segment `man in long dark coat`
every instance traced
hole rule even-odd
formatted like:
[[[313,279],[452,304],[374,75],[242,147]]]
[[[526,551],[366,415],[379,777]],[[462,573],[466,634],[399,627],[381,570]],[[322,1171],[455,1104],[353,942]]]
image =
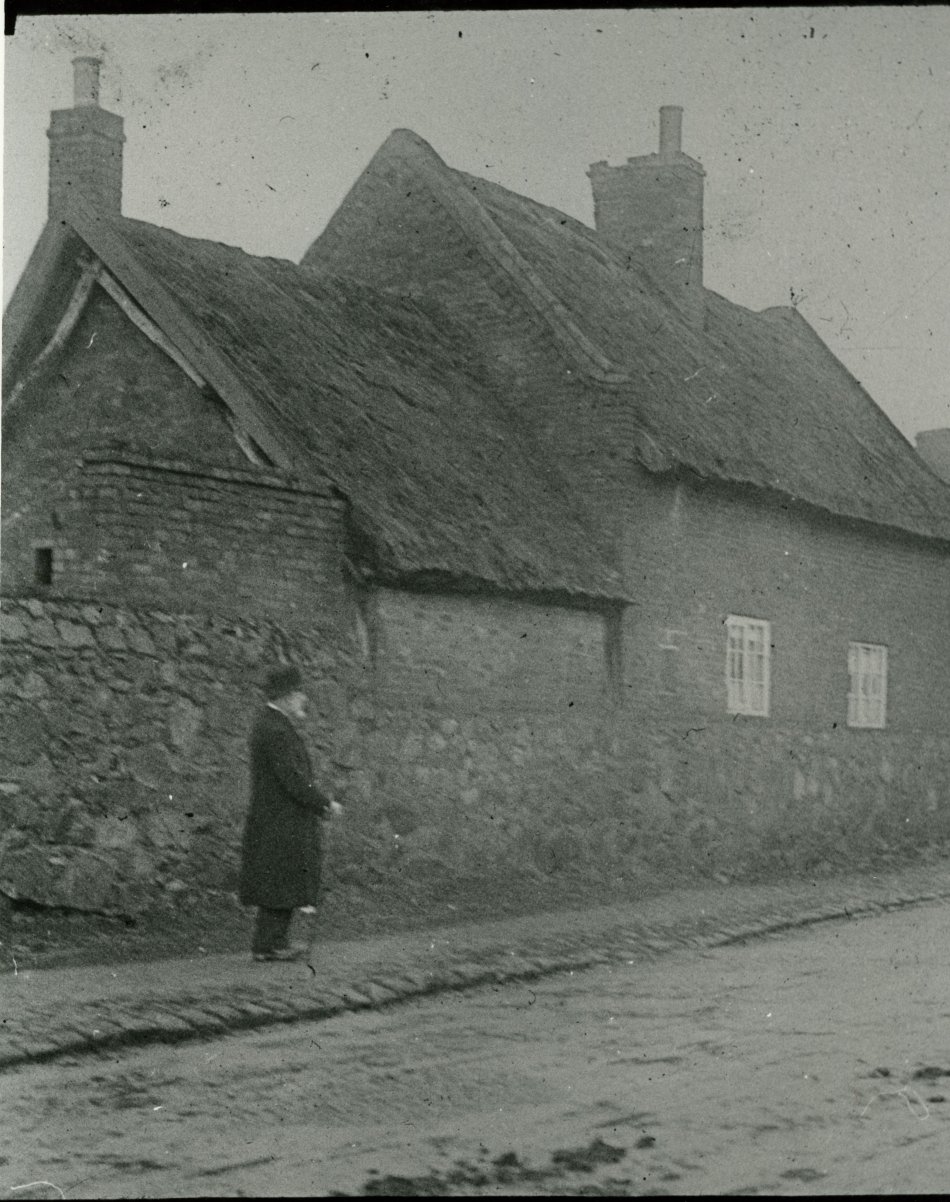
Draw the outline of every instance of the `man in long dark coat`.
[[[318,900],[321,870],[321,818],[343,809],[318,791],[306,746],[293,722],[305,718],[307,698],[298,669],[289,666],[276,669],[268,677],[265,687],[267,703],[256,718],[250,737],[251,796],[243,838],[239,896],[241,904],[258,907],[251,950],[256,960],[293,960],[307,951],[306,945],[287,945],[294,908],[314,907]]]

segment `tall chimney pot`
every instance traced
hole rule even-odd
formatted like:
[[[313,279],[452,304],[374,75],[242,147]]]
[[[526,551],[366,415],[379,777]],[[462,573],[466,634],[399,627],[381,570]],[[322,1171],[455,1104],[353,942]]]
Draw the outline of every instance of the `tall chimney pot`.
[[[101,64],[101,59],[96,57],[82,56],[73,59],[74,77],[74,107],[98,106],[100,85],[99,76]]]
[[[660,155],[667,159],[681,153],[682,131],[682,120],[683,110],[681,106],[666,105],[660,107],[660,126],[659,149]]]

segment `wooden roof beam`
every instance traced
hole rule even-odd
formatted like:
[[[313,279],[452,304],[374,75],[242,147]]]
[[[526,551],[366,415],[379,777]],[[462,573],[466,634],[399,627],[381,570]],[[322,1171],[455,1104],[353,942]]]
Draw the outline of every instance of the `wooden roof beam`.
[[[262,403],[246,386],[234,366],[182,309],[174,297],[145,271],[122,237],[120,230],[106,221],[98,221],[80,199],[74,202],[68,220],[79,235],[100,258],[109,271],[141,310],[232,412],[240,425],[276,466],[293,472],[297,458],[291,439],[261,416]]]
[[[95,273],[95,280],[114,301],[135,326],[155,345],[161,350],[203,391],[207,388],[206,382],[161,330],[134,301],[125,290],[100,263]]]
[[[95,279],[138,329],[164,353],[205,393],[217,397],[216,393],[158,326],[135,302],[116,280],[100,264]],[[229,408],[225,406],[229,427],[236,442],[249,461],[257,466],[272,466],[272,461],[244,428]]]
[[[23,374],[13,389],[5,408],[7,413],[11,412],[30,382],[36,378],[45,362],[57,351],[63,347],[82,315],[97,277],[97,263],[87,263],[81,267],[80,276],[62,316],[51,337]]]

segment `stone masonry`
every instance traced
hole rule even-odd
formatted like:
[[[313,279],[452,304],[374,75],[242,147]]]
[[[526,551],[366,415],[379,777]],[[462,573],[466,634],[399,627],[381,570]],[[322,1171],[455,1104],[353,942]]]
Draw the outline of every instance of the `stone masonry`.
[[[740,877],[866,863],[883,854],[950,842],[950,735],[938,731],[909,741],[896,731],[808,731],[795,724],[702,720],[615,704],[607,678],[608,624],[601,615],[511,601],[378,590],[365,600],[372,638],[331,623],[287,631],[265,618],[238,619],[63,599],[7,598],[2,609],[0,892],[47,904],[132,914],[170,890],[233,889],[247,791],[246,736],[263,667],[282,653],[301,663],[314,703],[308,737],[322,782],[346,804],[346,820],[329,830],[328,887],[370,893],[378,882],[406,892],[449,896],[462,881],[502,890],[515,875],[588,883],[598,891],[634,878],[643,867]]]
[[[289,651],[309,674],[317,703],[310,736],[325,776],[333,774],[333,731],[344,730],[346,653],[325,631],[315,627],[310,638],[291,639],[268,623],[120,608],[102,603],[34,600],[4,600],[2,616],[4,674],[0,680],[0,720],[4,733],[0,765],[0,892],[41,903],[108,912],[133,913],[161,891],[234,885],[237,843],[247,798],[246,735],[263,666]]]

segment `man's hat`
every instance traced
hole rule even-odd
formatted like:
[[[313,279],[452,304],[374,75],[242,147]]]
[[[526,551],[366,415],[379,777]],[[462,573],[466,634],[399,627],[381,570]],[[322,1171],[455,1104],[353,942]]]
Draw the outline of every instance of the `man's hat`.
[[[303,691],[303,681],[299,670],[291,665],[284,665],[272,670],[267,676],[263,687],[268,700],[276,700],[296,691]]]

